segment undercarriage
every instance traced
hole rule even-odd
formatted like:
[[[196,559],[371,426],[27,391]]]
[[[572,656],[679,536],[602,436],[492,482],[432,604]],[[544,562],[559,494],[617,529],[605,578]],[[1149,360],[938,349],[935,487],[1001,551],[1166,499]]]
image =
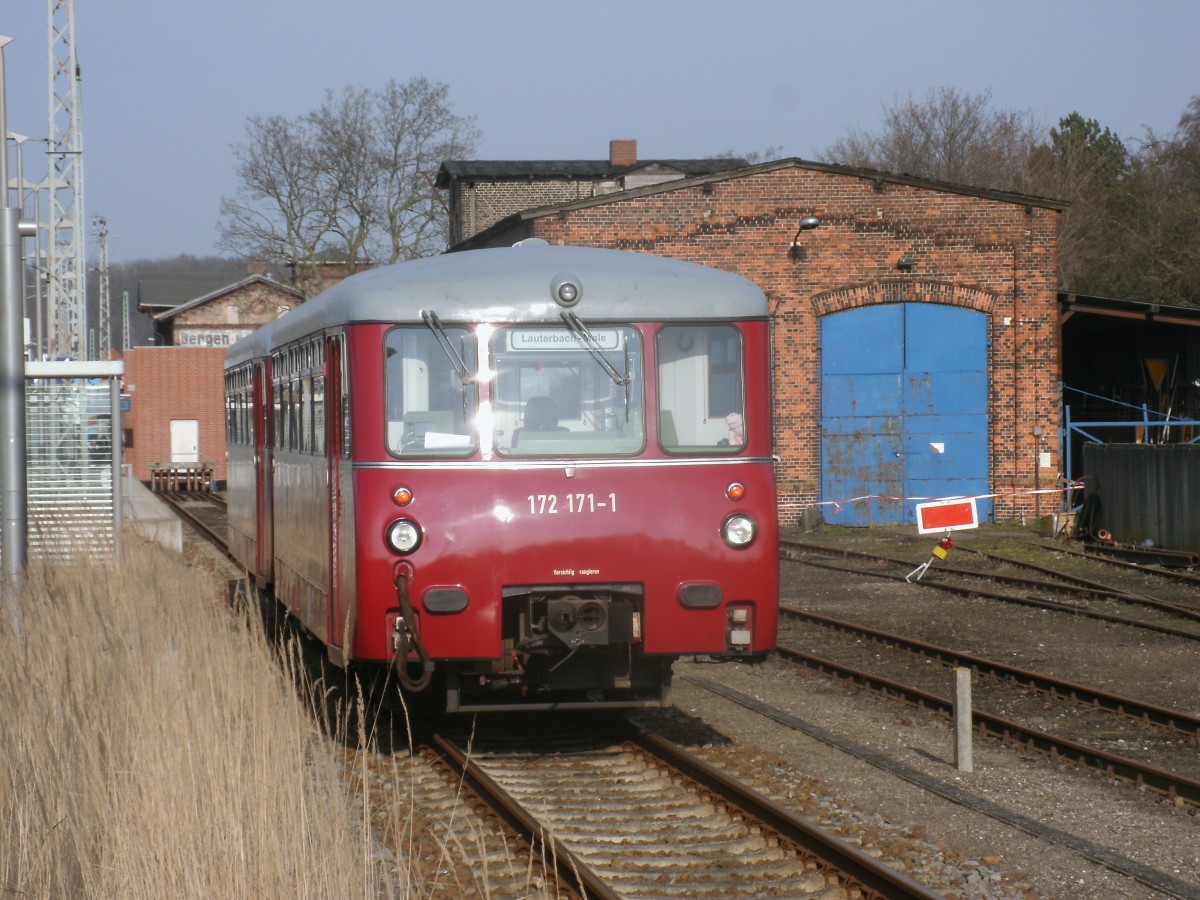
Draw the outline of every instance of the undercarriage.
[[[503,590],[502,654],[499,659],[442,664],[447,712],[485,710],[662,707],[670,704],[671,657],[647,657],[642,651],[643,591],[640,584],[610,584],[581,586],[511,587]]]

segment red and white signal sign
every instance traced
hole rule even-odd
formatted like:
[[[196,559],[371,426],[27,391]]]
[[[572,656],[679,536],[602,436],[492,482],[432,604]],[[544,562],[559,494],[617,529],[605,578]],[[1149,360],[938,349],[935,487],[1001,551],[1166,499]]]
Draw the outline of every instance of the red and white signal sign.
[[[976,503],[974,498],[967,498],[920,503],[915,506],[919,534],[969,529],[979,527]]]

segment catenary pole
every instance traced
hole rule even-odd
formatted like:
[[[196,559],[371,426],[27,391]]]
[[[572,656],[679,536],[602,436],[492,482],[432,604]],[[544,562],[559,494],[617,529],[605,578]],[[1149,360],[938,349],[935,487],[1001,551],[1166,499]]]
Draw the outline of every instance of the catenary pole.
[[[0,212],[0,550],[5,584],[12,585],[18,581],[25,568],[27,560],[27,493],[24,360],[22,238],[34,235],[34,225],[21,222],[20,209],[9,207],[7,145],[6,90],[4,76],[4,47],[13,39],[0,35],[0,135],[3,139],[3,151],[0,155],[0,186],[3,194]]]

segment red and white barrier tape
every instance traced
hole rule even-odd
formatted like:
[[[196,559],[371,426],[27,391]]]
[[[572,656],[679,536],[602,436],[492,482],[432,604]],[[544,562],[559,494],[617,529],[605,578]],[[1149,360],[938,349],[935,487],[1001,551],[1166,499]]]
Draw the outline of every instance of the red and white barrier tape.
[[[975,495],[927,496],[922,497],[918,496],[881,495],[871,494],[836,500],[814,502],[811,506],[832,506],[835,512],[840,511],[843,504],[852,504],[860,501],[877,499],[887,501],[906,501],[923,502],[949,500],[975,500],[1005,498],[1046,494],[1064,494],[1084,487],[1083,482],[1070,482],[1064,487],[993,493]]]

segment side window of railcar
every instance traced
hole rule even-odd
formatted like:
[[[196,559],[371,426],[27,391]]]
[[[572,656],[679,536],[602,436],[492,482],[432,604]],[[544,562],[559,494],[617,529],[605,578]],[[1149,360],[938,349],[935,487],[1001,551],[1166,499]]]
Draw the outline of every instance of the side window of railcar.
[[[479,443],[475,425],[478,401],[475,379],[477,366],[474,334],[464,327],[445,327],[438,330],[418,326],[394,328],[387,333],[385,340],[385,385],[386,437],[388,451],[395,455],[456,456],[471,454]]]
[[[233,377],[232,373],[226,373],[225,378],[225,392],[226,412],[225,416],[226,438],[227,443],[235,443],[234,420],[234,416],[233,412],[234,408]]]
[[[657,340],[658,378],[658,437],[663,448],[669,452],[686,454],[735,453],[744,447],[744,367],[740,332],[731,325],[690,324],[666,326],[660,329]]]
[[[313,444],[312,449],[315,454],[321,455],[325,454],[325,430],[326,426],[325,417],[324,377],[318,374],[313,377]]]
[[[273,386],[273,409],[274,423],[273,432],[274,446],[277,450],[282,448],[282,437],[284,433],[283,424],[283,394],[281,382],[275,380]]]
[[[290,392],[289,396],[290,412],[290,424],[288,442],[289,450],[298,451],[301,447],[300,443],[301,427],[300,417],[301,401],[300,376],[294,373],[290,380]]]
[[[311,452],[313,448],[312,443],[313,421],[313,380],[311,375],[305,375],[300,381],[301,386],[299,449],[303,452]]]
[[[493,391],[493,444],[501,454],[516,456],[552,456],[557,457],[636,454],[645,446],[641,333],[629,326],[598,325],[588,327],[592,338],[590,346],[565,327],[518,326],[496,330],[490,343],[495,376]]]

